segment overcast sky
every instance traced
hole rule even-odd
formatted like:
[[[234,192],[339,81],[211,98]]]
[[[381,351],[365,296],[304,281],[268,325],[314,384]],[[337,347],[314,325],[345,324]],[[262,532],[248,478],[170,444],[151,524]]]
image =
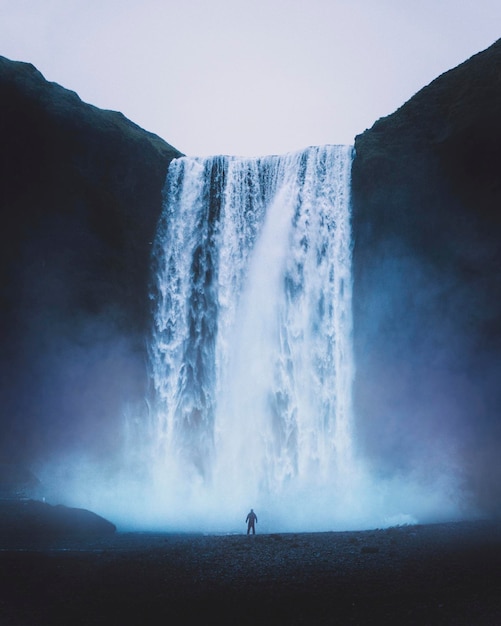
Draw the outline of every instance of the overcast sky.
[[[501,0],[0,0],[0,56],[33,63],[47,78],[77,92],[82,99],[101,108],[119,110],[142,127],[157,134],[188,155],[231,154],[247,156],[284,153],[320,143],[353,144],[355,135],[370,127],[380,117],[391,113],[434,78],[494,43],[501,35]]]

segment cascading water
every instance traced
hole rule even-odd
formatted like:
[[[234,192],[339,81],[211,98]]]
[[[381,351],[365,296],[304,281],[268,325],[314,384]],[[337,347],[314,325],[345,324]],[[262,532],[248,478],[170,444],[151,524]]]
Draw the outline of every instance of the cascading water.
[[[457,518],[461,511],[460,475],[451,455],[444,455],[444,465],[429,468],[426,459],[410,473],[377,475],[354,448],[351,390],[353,376],[351,298],[350,178],[353,148],[327,145],[279,157],[241,159],[232,157],[180,158],[170,164],[165,189],[165,203],[153,249],[151,293],[154,315],[150,355],[152,398],[148,411],[136,406],[126,407],[125,430],[116,443],[122,455],[101,464],[74,455],[59,468],[49,467],[47,479],[60,486],[59,501],[97,511],[124,529],[173,531],[243,532],[246,513],[252,507],[259,514],[258,532],[270,532],[359,529]]]
[[[152,485],[157,487],[157,498],[187,526],[203,518],[208,526],[240,527],[242,513],[252,506],[282,528],[291,527],[312,515],[321,529],[334,526],[356,470],[352,450],[351,388],[353,373],[351,338],[351,290],[350,174],[353,148],[344,146],[323,146],[279,157],[251,158],[220,157],[176,159],[170,164],[165,192],[165,203],[153,252],[154,335],[150,351],[155,400],[150,436],[151,446]]]

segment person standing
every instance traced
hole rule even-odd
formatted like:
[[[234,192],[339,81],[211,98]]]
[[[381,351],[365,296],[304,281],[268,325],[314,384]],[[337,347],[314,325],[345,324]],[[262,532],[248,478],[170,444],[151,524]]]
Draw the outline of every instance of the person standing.
[[[252,534],[255,534],[255,525],[258,521],[257,516],[254,512],[252,508],[251,509],[246,518],[246,522],[248,525],[247,531],[247,535],[249,535],[251,530],[252,530]]]

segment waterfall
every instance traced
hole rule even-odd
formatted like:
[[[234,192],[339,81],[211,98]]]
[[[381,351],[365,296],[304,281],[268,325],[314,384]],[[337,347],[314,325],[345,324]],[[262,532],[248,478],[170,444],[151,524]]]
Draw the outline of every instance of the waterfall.
[[[164,190],[164,205],[152,251],[151,295],[152,331],[149,352],[151,390],[144,404],[124,407],[122,432],[117,433],[117,455],[97,463],[93,455],[74,455],[48,465],[44,482],[59,490],[59,501],[98,512],[124,530],[220,532],[246,532],[245,518],[251,507],[258,515],[257,533],[349,530],[461,518],[464,498],[460,472],[452,454],[445,454],[443,464],[428,464],[425,449],[422,463],[405,472],[378,471],[364,453],[363,441],[357,441],[351,402],[353,381],[350,181],[353,147],[323,146],[285,155],[259,158],[216,157],[176,159],[170,163]],[[388,415],[388,429],[399,422],[398,409]],[[377,410],[377,392],[372,399]]]
[[[222,156],[176,159],[170,163],[164,190],[164,205],[153,246],[151,283],[152,331],[149,352],[151,391],[145,406],[128,406],[124,416],[124,432],[117,435],[117,456],[98,464],[91,458],[77,456],[48,468],[49,480],[60,486],[63,503],[95,510],[125,530],[245,533],[245,518],[251,507],[258,515],[257,533],[349,530],[460,518],[464,499],[458,470],[451,455],[445,455],[444,465],[428,467],[427,459],[407,473],[376,471],[356,436],[352,406],[353,383],[350,182],[353,147],[323,146],[281,156],[242,158]],[[388,414],[390,429],[400,416]]]
[[[176,159],[170,164],[164,194],[164,206],[153,251],[153,284],[154,330],[150,353],[155,402],[150,423],[151,450],[148,456],[160,494],[175,507],[178,515],[230,520],[250,506],[268,511],[274,518],[290,516],[291,507],[298,516],[306,500],[318,499],[318,507],[334,501],[353,471],[351,389],[353,375],[351,305],[350,175],[353,147],[323,146],[285,155],[260,158],[217,157]]]

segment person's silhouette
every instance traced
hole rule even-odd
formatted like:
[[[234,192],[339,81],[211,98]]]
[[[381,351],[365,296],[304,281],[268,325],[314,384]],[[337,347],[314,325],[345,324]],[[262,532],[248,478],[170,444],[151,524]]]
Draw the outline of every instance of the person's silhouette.
[[[255,534],[255,523],[257,523],[257,517],[252,508],[251,509],[246,518],[246,522],[248,525],[247,532],[247,536],[248,534],[249,536],[251,529],[253,534]]]

